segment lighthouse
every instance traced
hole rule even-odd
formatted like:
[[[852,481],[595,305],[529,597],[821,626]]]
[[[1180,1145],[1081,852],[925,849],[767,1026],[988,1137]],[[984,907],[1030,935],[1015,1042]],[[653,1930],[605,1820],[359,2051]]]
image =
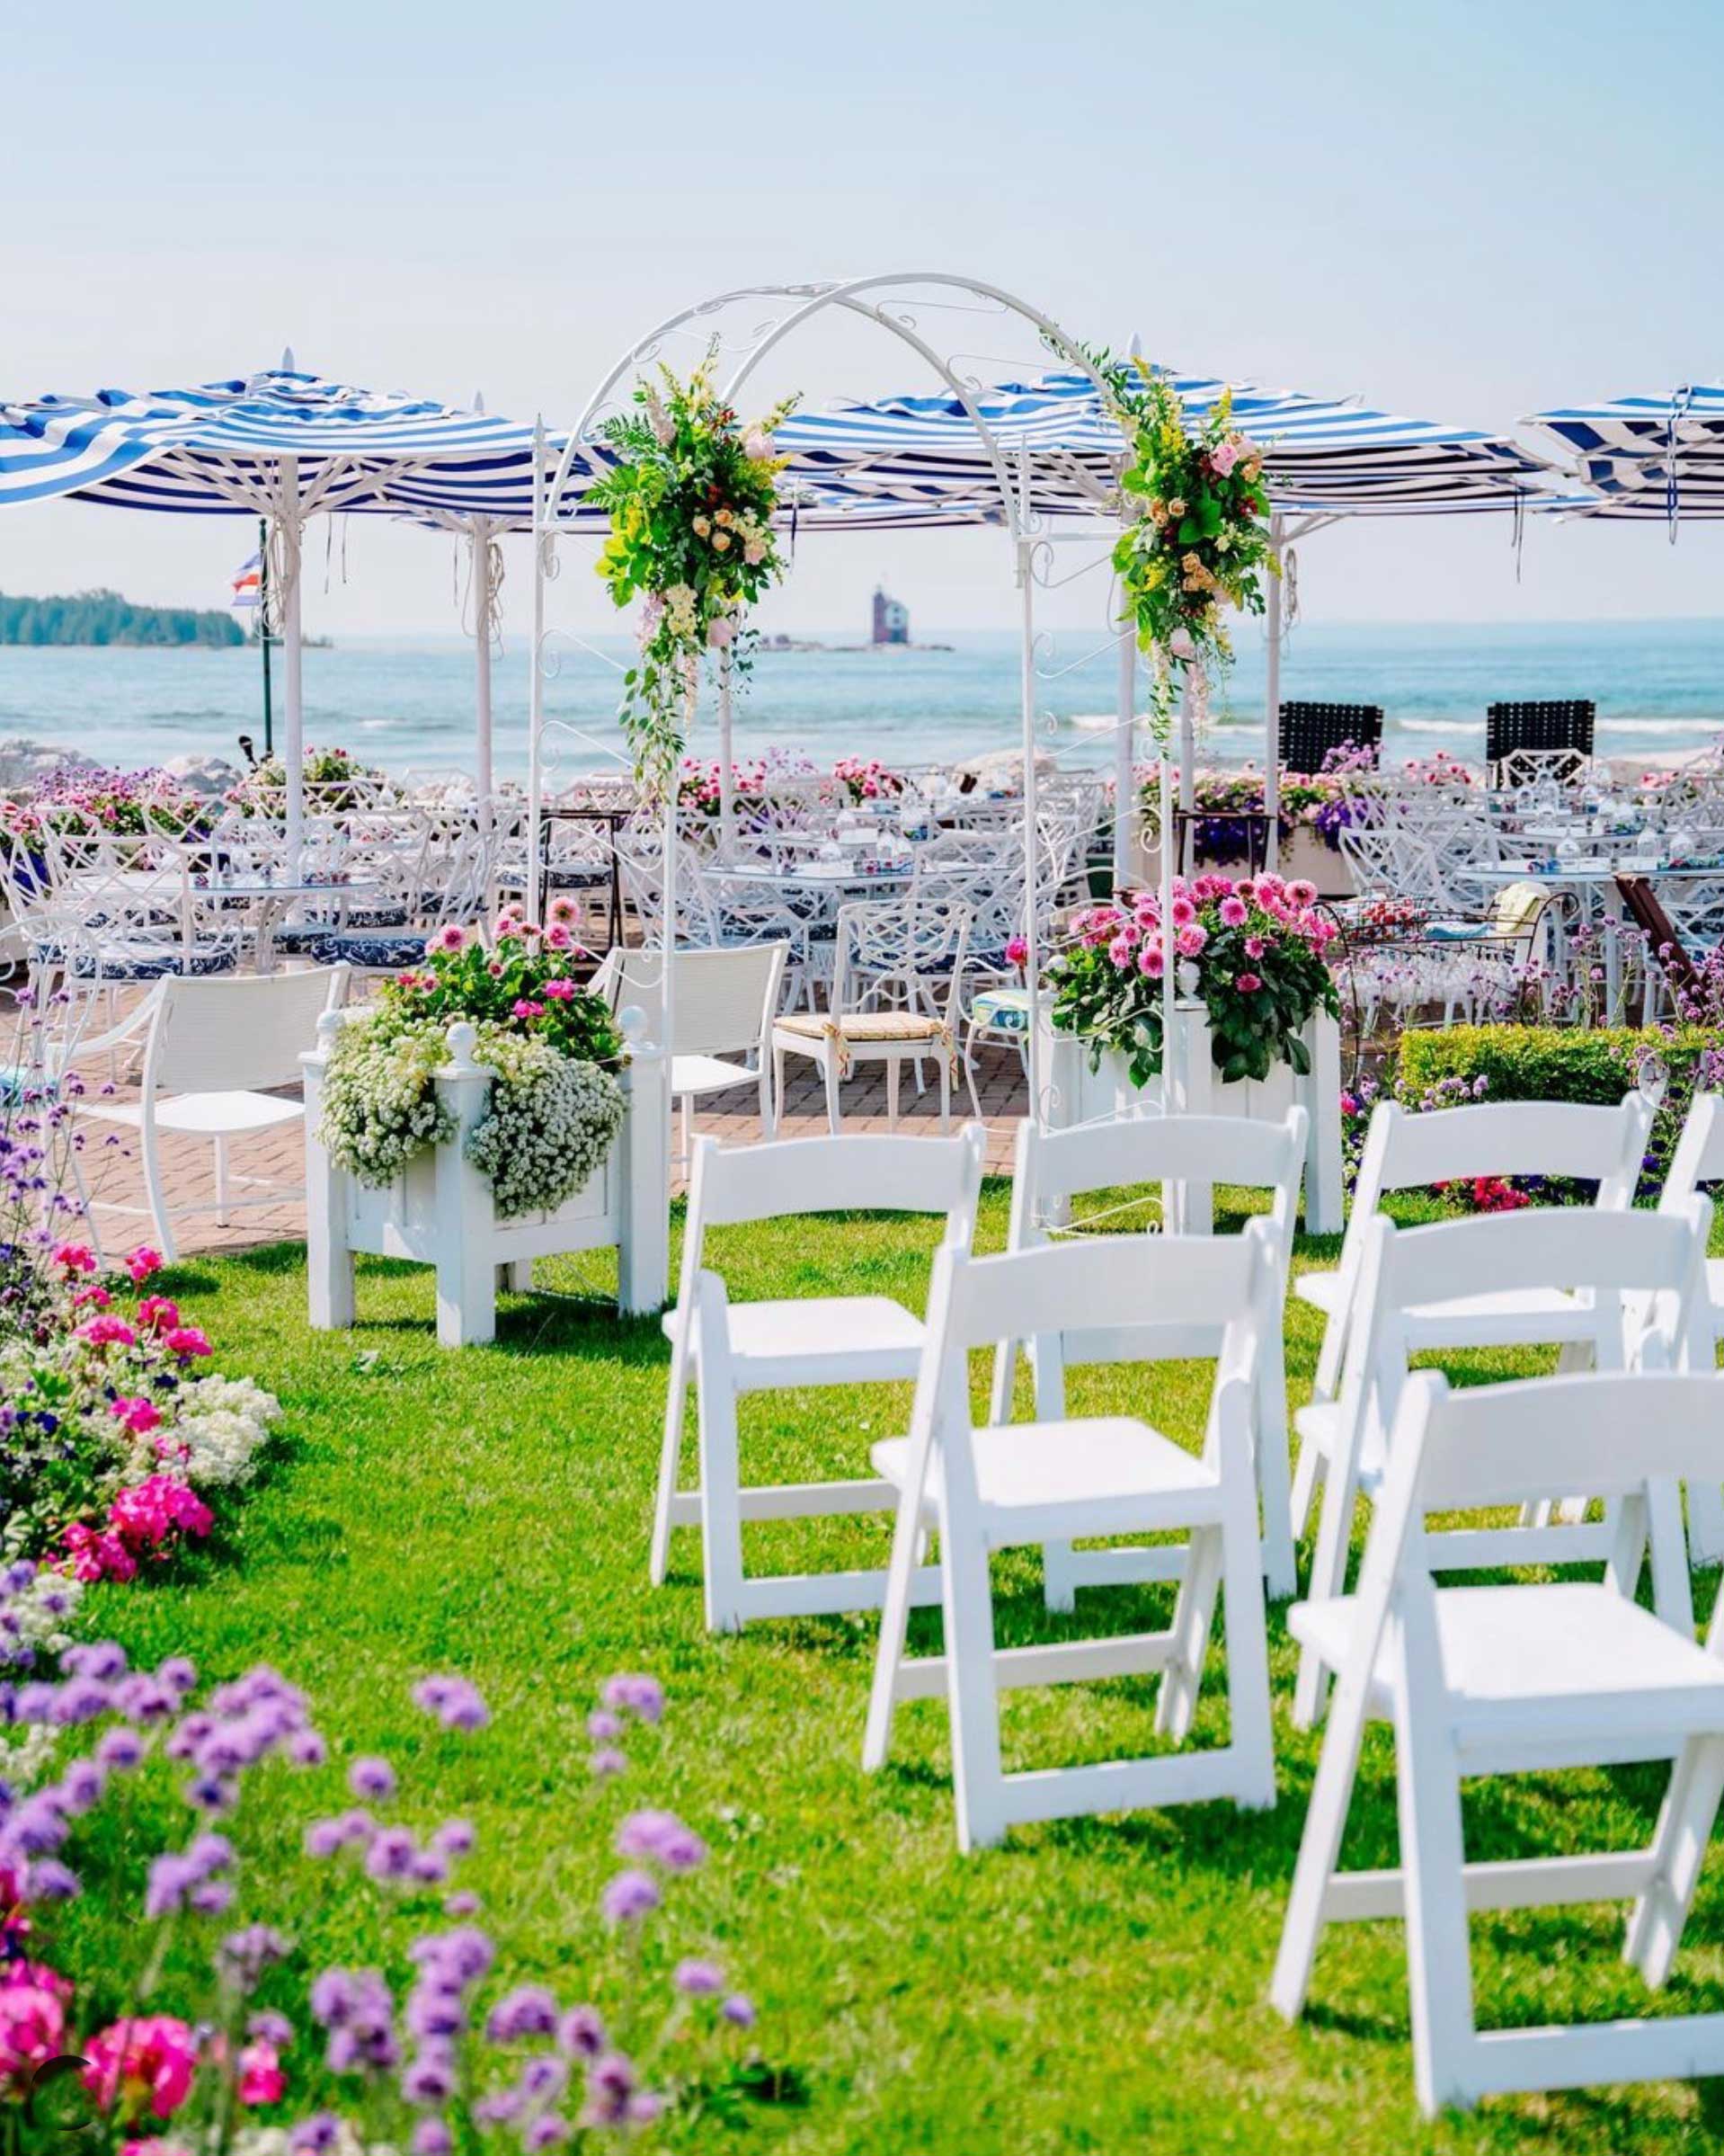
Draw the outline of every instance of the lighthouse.
[[[890,597],[882,585],[876,585],[873,597],[871,643],[875,646],[907,646],[910,641],[910,620],[907,608],[901,602]]]

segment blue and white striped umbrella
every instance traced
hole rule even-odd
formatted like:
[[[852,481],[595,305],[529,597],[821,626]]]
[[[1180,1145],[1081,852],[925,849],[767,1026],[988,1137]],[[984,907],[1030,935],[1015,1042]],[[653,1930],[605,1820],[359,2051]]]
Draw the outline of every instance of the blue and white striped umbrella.
[[[1714,518],[1724,514],[1724,386],[1692,385],[1658,396],[1630,396],[1595,405],[1560,407],[1533,414],[1528,423],[1560,442],[1573,457],[1575,472],[1601,498],[1592,514],[1644,520],[1665,519],[1673,525],[1683,516]]]
[[[535,431],[519,423],[424,400],[359,389],[285,368],[191,388],[138,395],[111,389],[85,398],[50,396],[22,403],[0,403],[0,504],[70,495],[111,506],[181,513],[271,514],[343,509],[373,513],[430,512],[530,521]],[[291,459],[293,495],[284,492]]]
[[[1252,385],[1234,385],[1231,407],[1237,425],[1263,448],[1272,500],[1278,510],[1320,514],[1384,513],[1512,507],[1543,494],[1555,475],[1550,464],[1505,436],[1454,428]],[[983,439],[961,399],[948,391],[847,404],[824,413],[796,413],[777,430],[777,447],[792,459],[786,479],[836,484],[848,492],[921,503],[998,500],[999,483]],[[1084,374],[1058,371],[1029,381],[978,388],[974,405],[1017,478],[1026,470],[1033,503],[1046,513],[1094,513],[1105,510],[1124,451],[1119,427]],[[1190,424],[1205,419],[1229,385],[1213,377],[1171,377]]]

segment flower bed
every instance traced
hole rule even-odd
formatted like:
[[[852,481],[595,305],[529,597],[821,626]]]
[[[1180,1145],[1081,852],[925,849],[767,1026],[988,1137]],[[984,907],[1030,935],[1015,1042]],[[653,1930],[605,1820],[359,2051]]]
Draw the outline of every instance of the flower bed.
[[[431,2156],[493,2148],[547,2152],[589,2133],[638,2138],[680,2111],[722,2109],[784,2082],[751,2061],[754,2007],[730,1981],[703,1919],[706,1842],[671,1811],[612,1804],[618,1777],[661,1749],[663,1693],[649,1675],[613,1677],[589,1715],[588,1807],[618,1861],[591,1914],[578,2000],[512,1973],[458,1875],[478,1840],[467,1819],[428,1817],[391,1760],[351,1751],[315,1726],[307,1697],[267,1666],[206,1688],[183,1656],[134,1670],[117,1644],[71,1644],[57,1635],[58,1669],[45,1668],[40,1644],[13,1658],[31,1674],[10,1693],[14,1721],[31,1731],[67,1733],[54,1779],[28,1795],[0,1794],[0,2069],[8,2098],[47,2101],[88,2146],[171,2156],[356,2156],[386,2149]],[[427,1779],[480,1739],[491,1718],[479,1692],[459,1675],[431,1674],[412,1688],[429,1725],[411,1752]],[[256,1914],[335,1890],[348,1909],[348,1952],[337,1965],[309,1965],[293,1938]],[[78,1966],[79,1933],[60,1914],[81,1893],[134,1923],[120,1960]],[[39,1635],[33,1580],[0,1579],[0,1621]],[[283,1826],[297,1822],[301,1855],[285,1858]]]
[[[1471,774],[1459,761],[1440,751],[1431,760],[1414,760],[1380,777],[1374,751],[1348,746],[1331,752],[1322,771],[1313,774],[1283,771],[1277,778],[1277,839],[1283,847],[1304,831],[1331,852],[1339,852],[1341,831],[1365,817],[1369,796],[1398,784],[1410,790],[1426,787],[1471,785]],[[1194,805],[1199,818],[1194,833],[1195,859],[1200,862],[1228,863],[1249,858],[1251,827],[1245,818],[1265,813],[1265,776],[1249,762],[1236,770],[1205,770],[1195,775]],[[1146,844],[1160,840],[1159,773],[1151,769],[1138,772],[1139,816]],[[1361,782],[1359,773],[1373,773],[1369,785]]]
[[[851,806],[902,797],[905,790],[904,776],[884,766],[878,759],[840,758],[833,767],[832,776],[848,797]]]
[[[1315,907],[1314,887],[1270,875],[1240,881],[1213,875],[1173,881],[1172,918],[1181,965],[1180,992],[1201,999],[1207,1010],[1212,1059],[1224,1080],[1263,1080],[1278,1062],[1303,1075],[1311,1066],[1302,1033],[1315,1011],[1338,1016],[1338,997],[1324,953],[1337,931]],[[1141,1087],[1161,1070],[1164,950],[1158,895],[1145,891],[1081,910],[1072,919],[1076,944],[1055,958],[1048,972],[1054,992],[1052,1025],[1089,1044],[1093,1066],[1109,1048],[1126,1057],[1132,1082]]]
[[[386,780],[382,771],[351,755],[345,748],[307,746],[301,763],[302,784],[307,798],[325,811],[338,812],[358,808],[370,800]],[[279,821],[285,816],[287,806],[287,771],[281,756],[273,753],[255,765],[225,797],[245,817],[260,815]]]
[[[205,795],[188,789],[168,773],[155,768],[129,771],[67,764],[51,771],[31,788],[28,800],[0,805],[0,828],[12,842],[28,846],[46,829],[83,835],[144,836],[154,833],[173,837],[204,838],[212,830],[218,806]]]

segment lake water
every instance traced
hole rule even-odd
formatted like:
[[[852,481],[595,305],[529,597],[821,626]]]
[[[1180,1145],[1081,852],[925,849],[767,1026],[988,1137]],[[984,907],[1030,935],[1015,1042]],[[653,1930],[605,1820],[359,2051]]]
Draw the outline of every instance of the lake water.
[[[1587,696],[1597,701],[1599,752],[1627,756],[1693,753],[1724,734],[1724,624],[1679,621],[1542,626],[1300,626],[1283,663],[1283,695],[1384,704],[1390,759],[1444,749],[1468,758],[1482,756],[1485,706],[1495,699]],[[775,745],[825,762],[848,753],[915,762],[1013,748],[1018,739],[1018,654],[1010,635],[955,636],[953,649],[761,654],[735,715],[739,757]],[[235,756],[237,733],[262,737],[259,655],[253,649],[0,648],[0,737],[22,735],[129,768],[186,753]],[[396,771],[466,769],[471,761],[473,653],[458,639],[358,642],[304,655],[307,736]],[[1115,666],[1111,651],[1084,656],[1093,640],[1063,634],[1044,662],[1042,740],[1066,763],[1104,762],[1109,759]],[[571,646],[547,692],[547,708],[614,749],[618,670],[628,649],[620,639],[600,655]],[[1257,639],[1214,699],[1205,753],[1217,761],[1243,760],[1261,743],[1264,655]],[[496,662],[494,699],[498,770],[526,772],[527,669],[518,643]],[[600,765],[604,756],[571,742],[561,752],[564,769]],[[697,745],[711,753],[711,714]]]

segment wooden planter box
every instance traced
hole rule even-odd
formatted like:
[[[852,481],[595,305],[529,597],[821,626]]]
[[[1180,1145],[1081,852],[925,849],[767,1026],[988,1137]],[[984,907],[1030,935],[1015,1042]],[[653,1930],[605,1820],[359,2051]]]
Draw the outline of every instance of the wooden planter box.
[[[1279,1121],[1294,1103],[1304,1106],[1311,1119],[1304,1187],[1305,1227],[1311,1234],[1340,1234],[1344,1224],[1344,1183],[1341,1145],[1339,1029],[1337,1021],[1320,1011],[1309,1020],[1302,1036],[1312,1064],[1309,1077],[1298,1077],[1288,1064],[1278,1065],[1265,1081],[1223,1081],[1211,1056],[1207,1011],[1199,1001],[1176,1002],[1172,1088],[1155,1078],[1141,1090],[1131,1082],[1126,1058],[1117,1051],[1105,1051],[1097,1069],[1090,1071],[1089,1043],[1052,1029],[1044,1014],[1042,1041],[1050,1082],[1049,1122],[1057,1128],[1135,1114],[1161,1113],[1165,1097],[1169,1112]],[[1176,1211],[1186,1233],[1208,1233],[1212,1218],[1212,1194],[1206,1186],[1183,1186]]]
[[[665,1056],[642,1042],[643,1014],[631,1007],[618,1020],[631,1054],[619,1077],[626,1097],[625,1118],[609,1158],[584,1188],[555,1211],[499,1219],[489,1183],[464,1157],[466,1136],[484,1118],[493,1072],[474,1061],[475,1029],[464,1021],[449,1027],[449,1063],[434,1079],[440,1097],[457,1120],[450,1141],[422,1151],[390,1186],[374,1189],[344,1172],[329,1157],[318,1136],[324,1066],[344,1014],[329,1012],[319,1023],[319,1047],[304,1056],[310,1325],[315,1329],[345,1328],[355,1323],[353,1258],[360,1253],[413,1261],[436,1268],[438,1341],[451,1348],[493,1340],[499,1284],[524,1292],[538,1258],[609,1247],[618,1250],[618,1309],[632,1315],[662,1308],[668,1288],[669,1112]]]

